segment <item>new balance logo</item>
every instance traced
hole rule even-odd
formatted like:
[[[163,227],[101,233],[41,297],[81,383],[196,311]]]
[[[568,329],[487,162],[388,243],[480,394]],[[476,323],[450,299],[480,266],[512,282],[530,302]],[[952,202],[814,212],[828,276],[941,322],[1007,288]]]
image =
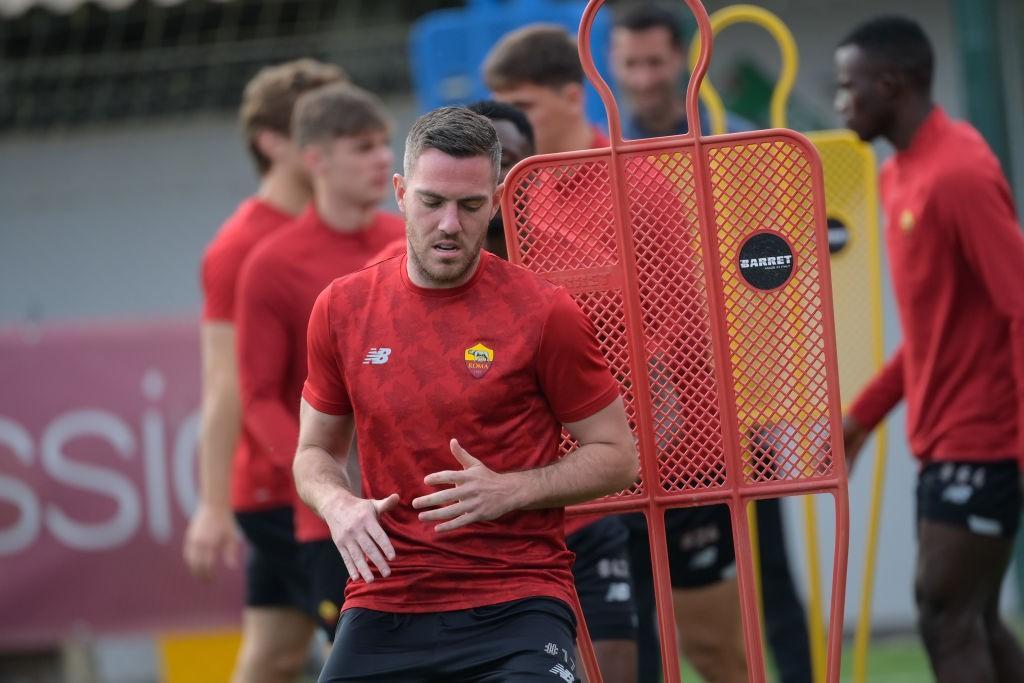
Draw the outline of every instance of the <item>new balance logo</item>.
[[[392,352],[392,349],[387,347],[375,347],[370,349],[363,361],[363,364],[372,364],[377,365],[386,364],[388,361]]]
[[[550,669],[549,668],[549,673],[556,674],[564,681],[567,683],[574,683],[576,679],[575,675],[569,670],[561,664],[557,664]]]

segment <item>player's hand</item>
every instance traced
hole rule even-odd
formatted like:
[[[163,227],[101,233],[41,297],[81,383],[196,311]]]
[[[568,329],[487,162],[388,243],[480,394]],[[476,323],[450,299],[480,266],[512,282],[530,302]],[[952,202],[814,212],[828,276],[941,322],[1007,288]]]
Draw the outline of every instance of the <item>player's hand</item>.
[[[361,578],[368,583],[374,582],[374,573],[368,562],[372,562],[382,577],[388,577],[391,572],[388,562],[394,559],[395,551],[379,520],[380,516],[397,507],[399,500],[399,494],[395,493],[383,499],[354,499],[350,496],[347,501],[328,503],[321,512],[332,533],[332,538],[339,551],[351,579],[355,581]]]
[[[419,513],[419,519],[423,521],[450,520],[434,526],[436,532],[447,532],[477,522],[493,520],[515,508],[513,500],[514,487],[508,475],[495,472],[471,455],[453,438],[450,442],[451,452],[464,469],[457,471],[443,471],[430,474],[424,478],[424,483],[430,486],[439,486],[450,484],[450,488],[413,499],[412,504],[415,509],[438,508]]]
[[[870,434],[870,432],[862,427],[850,413],[843,416],[843,435],[847,472],[850,473],[856,461],[858,455]]]
[[[215,507],[201,502],[192,517],[185,535],[183,554],[186,563],[193,575],[204,580],[212,580],[216,575],[218,563],[221,562],[230,569],[238,568],[241,541],[231,510],[226,507]]]

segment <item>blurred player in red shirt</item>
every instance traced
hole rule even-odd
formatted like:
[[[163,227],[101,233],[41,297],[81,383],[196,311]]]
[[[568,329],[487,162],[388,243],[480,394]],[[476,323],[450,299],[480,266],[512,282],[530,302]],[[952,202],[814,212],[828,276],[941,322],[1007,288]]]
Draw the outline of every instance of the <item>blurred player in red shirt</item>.
[[[483,66],[484,80],[497,101],[516,108],[526,114],[539,153],[574,151],[608,146],[608,138],[586,120],[582,69],[574,42],[560,26],[538,24],[527,26],[506,35],[490,51]],[[635,680],[637,616],[629,557],[629,532],[620,516],[588,516],[568,518],[566,525],[566,544],[576,556],[573,568],[575,584],[603,675],[606,679],[626,683]],[[550,200],[563,205],[570,213],[590,211],[586,199],[563,188],[543,187],[536,191],[554,190],[557,195]],[[565,226],[557,225],[547,235],[560,241],[568,240],[567,249],[576,248]],[[534,248],[543,249],[548,245],[534,244]]]
[[[291,529],[290,511],[283,518],[280,509],[290,506],[290,491],[274,485],[267,470],[253,464],[248,446],[239,440],[241,416],[235,341],[235,291],[241,265],[253,246],[297,215],[310,199],[310,188],[291,137],[291,116],[296,99],[305,92],[346,78],[340,67],[305,59],[264,68],[248,84],[244,92],[239,117],[261,178],[258,192],[239,206],[206,249],[201,266],[203,309],[201,328],[202,386],[199,483],[200,501],[187,529],[183,552],[189,568],[200,578],[213,579],[221,561],[233,568],[238,561],[239,543],[234,514],[265,516],[290,536]],[[247,571],[247,598],[243,621],[243,642],[233,681],[290,681],[305,659],[311,620],[295,611],[299,577],[294,570],[277,567],[278,562],[253,549]]]
[[[301,441],[294,465],[296,484],[303,498],[324,516],[352,576],[336,643],[320,681],[509,680],[576,678],[571,557],[564,544],[564,506],[622,489],[637,476],[636,455],[621,400],[588,320],[565,290],[482,250],[488,223],[498,205],[500,148],[489,120],[462,107],[432,111],[416,121],[406,141],[404,176],[394,176],[396,199],[405,216],[409,252],[333,282],[318,298],[309,326],[309,375],[303,392]],[[346,475],[345,460],[354,430],[359,439],[363,498]],[[581,442],[579,449],[561,459],[557,448],[563,425]]]
[[[1024,244],[1008,184],[997,160],[978,131],[966,123],[951,120],[930,98],[934,57],[929,40],[917,23],[900,17],[880,17],[858,27],[841,42],[836,54],[838,77],[836,107],[846,124],[867,142],[882,136],[895,147],[895,154],[883,164],[880,180],[887,249],[904,340],[894,356],[851,406],[844,425],[847,458],[853,460],[869,433],[902,398],[907,401],[907,430],[913,454],[920,460],[917,490],[917,557],[915,591],[920,629],[938,683],[1024,681],[1024,651],[999,614],[999,597],[1021,516],[1020,465],[1024,451]]]
[[[310,311],[319,292],[335,278],[361,268],[372,255],[404,233],[400,217],[377,210],[388,191],[393,159],[388,119],[380,102],[370,94],[350,84],[340,82],[308,93],[299,98],[293,117],[293,135],[313,187],[313,201],[297,219],[260,244],[248,258],[242,270],[238,295],[239,322],[238,337],[240,379],[243,402],[243,437],[262,464],[272,472],[276,484],[291,493],[290,503],[296,501],[290,468],[298,440],[298,411],[302,385],[306,375],[306,331]],[[307,610],[332,639],[348,576],[323,522],[301,502],[294,506],[294,533],[302,551],[287,561],[300,561],[308,580]]]
[[[654,615],[650,554],[642,515],[611,516],[587,527],[593,517],[574,518],[567,526],[567,545],[577,553],[577,588],[606,679],[619,681],[636,681],[639,671],[658,673],[659,656]],[[747,680],[728,510],[726,506],[674,509],[666,514],[674,602],[680,625],[680,648],[706,678],[727,681]],[[574,151],[609,145],[607,137],[586,121],[583,97],[583,74],[575,41],[560,26],[532,25],[507,34],[492,50],[484,64],[484,78],[496,99],[522,107],[533,125],[540,153]],[[529,192],[530,206],[548,205],[576,218],[576,225],[589,225],[602,220],[586,188],[592,181],[585,166],[555,182],[547,182]],[[524,258],[550,251],[589,252],[609,248],[567,225],[541,225],[534,222]],[[639,162],[631,166],[650,176],[647,186],[664,200],[665,211],[681,211],[679,191],[653,163]],[[707,346],[706,338],[683,340],[682,321],[671,321],[657,329],[649,329],[663,347],[690,344],[696,356]],[[696,283],[684,274],[678,276],[676,299],[701,302]],[[626,620],[623,592],[598,590],[604,582],[634,584],[637,592],[628,594],[628,611],[638,616]],[[637,253],[639,266],[657,259],[658,253],[642,248]],[[685,240],[676,240],[673,247],[677,254],[695,256]],[[638,625],[643,648],[645,652],[637,658]],[[611,567],[610,577],[601,577],[601,567]],[[679,378],[664,378],[656,383],[663,385]],[[701,397],[689,397],[691,404],[700,403]],[[670,435],[685,440],[688,433]],[[658,410],[672,410],[665,402]]]
[[[617,5],[611,39],[611,71],[631,111],[623,120],[623,136],[630,139],[686,134],[689,129],[685,107],[685,89],[688,77],[687,48],[683,29],[684,20],[676,8],[644,1]],[[780,498],[757,500],[756,508],[765,635],[770,645],[780,683],[812,683],[812,667],[806,615],[791,572]],[[693,515],[706,515],[708,522],[696,525],[706,530],[709,538],[717,535],[723,544],[731,544],[731,525],[720,508],[705,508]],[[641,683],[658,681],[658,659],[641,655]],[[754,125],[726,111],[727,133],[752,130]],[[698,102],[703,135],[712,134],[710,118],[702,104]],[[699,657],[712,655],[707,642],[695,642],[688,651]],[[714,610],[715,600],[710,591],[706,593],[709,610]],[[721,553],[733,556],[733,551],[719,545]],[[699,600],[700,592],[691,592],[691,598]],[[729,653],[735,654],[740,650],[732,645]],[[735,673],[745,681],[745,672]],[[686,609],[681,617],[694,613]],[[708,611],[697,606],[698,614]],[[646,644],[641,638],[641,653]]]

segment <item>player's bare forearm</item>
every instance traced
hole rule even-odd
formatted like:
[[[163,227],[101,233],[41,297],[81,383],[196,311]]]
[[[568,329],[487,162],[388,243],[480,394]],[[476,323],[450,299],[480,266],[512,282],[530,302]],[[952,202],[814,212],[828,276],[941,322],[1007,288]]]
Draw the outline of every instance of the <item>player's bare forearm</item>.
[[[202,391],[199,459],[200,463],[200,499],[203,504],[218,508],[229,509],[229,498],[231,465],[241,428],[241,401],[238,382],[234,327],[229,323],[204,323],[201,332],[202,364]]]
[[[346,462],[352,440],[354,421],[352,415],[335,416],[319,412],[304,399],[301,403],[299,445],[293,464],[294,479],[300,497],[324,519],[331,531],[332,538],[352,579],[370,582],[374,580],[374,567],[382,577],[390,574],[389,562],[395,558],[395,551],[380,522],[380,517],[394,509],[400,502],[396,492],[382,499],[365,499],[358,496],[346,473]]]
[[[237,567],[240,542],[230,501],[230,484],[232,461],[241,426],[241,404],[238,385],[233,324],[222,322],[205,322],[201,328],[202,380],[201,421],[199,451],[199,504],[189,522],[183,545],[184,560],[194,575],[204,579],[213,579],[220,561],[230,568]]]
[[[356,501],[357,497],[353,492],[346,470],[345,461],[347,454],[341,454],[337,457],[318,446],[300,444],[293,463],[293,475],[297,491],[301,499],[315,511],[323,517],[323,508],[329,505],[343,505]]]
[[[518,509],[535,509],[553,507],[562,507],[584,502],[623,490],[635,482],[638,471],[638,462],[634,444],[631,438],[628,444],[587,444],[568,454],[557,462],[545,467],[508,474],[517,476],[512,488],[518,492]]]

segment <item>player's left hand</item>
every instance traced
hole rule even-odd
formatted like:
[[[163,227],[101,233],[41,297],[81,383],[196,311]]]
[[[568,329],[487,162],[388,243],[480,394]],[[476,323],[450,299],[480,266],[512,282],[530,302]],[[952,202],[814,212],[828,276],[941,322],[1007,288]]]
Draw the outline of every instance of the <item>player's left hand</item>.
[[[493,520],[515,508],[514,498],[515,484],[511,475],[494,472],[468,452],[453,438],[450,442],[451,452],[464,469],[460,471],[441,471],[427,475],[423,482],[430,486],[440,486],[450,484],[450,488],[413,499],[412,505],[415,509],[438,508],[419,513],[421,521],[450,520],[435,526],[435,532],[447,532],[477,522]]]

